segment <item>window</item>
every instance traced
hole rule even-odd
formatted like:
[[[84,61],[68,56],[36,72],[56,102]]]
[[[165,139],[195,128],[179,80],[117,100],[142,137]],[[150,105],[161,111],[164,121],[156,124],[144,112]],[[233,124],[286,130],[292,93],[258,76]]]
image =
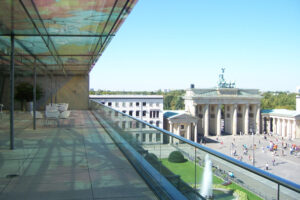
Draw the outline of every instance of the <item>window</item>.
[[[202,106],[199,106],[199,112],[202,112]]]
[[[140,115],[140,111],[136,111],[136,116],[138,117]]]
[[[105,105],[105,102],[100,102],[104,105]]]
[[[238,106],[238,111],[241,111],[241,106]]]
[[[211,109],[212,113],[214,110],[214,106],[212,106]]]
[[[112,102],[108,102],[108,106],[112,106]]]
[[[133,128],[133,122],[131,120],[129,123],[129,128]]]
[[[150,133],[149,136],[149,142],[152,142],[152,133]]]
[[[252,106],[249,106],[249,110],[252,111]]]
[[[125,101],[124,103],[123,101],[122,106],[125,107],[126,105]]]
[[[230,111],[230,106],[227,106],[227,111]]]
[[[132,107],[133,105],[132,101],[131,103],[130,101],[129,106]]]
[[[123,121],[122,124],[122,128],[125,129],[126,125],[126,121]]]
[[[144,132],[142,135],[142,142],[145,142],[146,140],[146,134]]]
[[[158,119],[159,117],[159,111],[156,111],[156,115]]]
[[[152,111],[150,111],[150,118],[152,118]]]
[[[115,112],[115,117],[119,116],[118,115],[118,112]]]
[[[156,126],[159,127],[160,121],[156,121]]]
[[[115,102],[115,106],[118,107],[119,107],[119,102]]]
[[[156,141],[159,142],[161,141],[161,137],[160,133],[156,133]]]
[[[153,123],[153,121],[148,122],[152,125]]]
[[[134,111],[129,111],[129,115],[132,116],[133,112]]]
[[[143,106],[146,106],[146,102],[143,102]]]
[[[143,123],[142,126],[142,128],[146,128],[146,124]]]
[[[143,111],[143,112],[142,116],[146,116],[146,111]]]
[[[139,102],[136,102],[136,106],[139,106]]]
[[[136,124],[136,128],[140,128],[140,122],[137,122]]]
[[[121,111],[124,113],[126,113],[126,110]]]
[[[159,107],[159,103],[156,103],[156,106]]]
[[[139,141],[139,134],[136,134],[136,141]]]
[[[184,125],[180,125],[180,129],[184,129]]]
[[[156,116],[156,112],[154,111],[152,111],[152,115],[154,119]]]

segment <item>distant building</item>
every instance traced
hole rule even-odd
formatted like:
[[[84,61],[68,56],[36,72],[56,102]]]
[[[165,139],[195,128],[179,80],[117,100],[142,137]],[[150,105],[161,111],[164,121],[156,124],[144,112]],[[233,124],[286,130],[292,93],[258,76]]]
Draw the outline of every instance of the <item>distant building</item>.
[[[263,110],[261,111],[262,119],[262,130],[267,133],[272,133],[276,135],[280,136],[284,138],[291,139],[300,138],[300,96],[296,95],[296,110],[279,109]],[[298,94],[300,91],[297,91]]]
[[[219,76],[219,81],[216,88],[202,89],[197,89],[192,83],[190,88],[186,90],[186,93],[184,97],[185,109],[184,111],[175,111],[172,116],[172,112],[165,112],[164,117],[166,122],[164,124],[166,129],[176,134],[181,135],[188,139],[198,142],[199,141],[198,136],[220,136],[223,134],[229,134],[236,135],[241,133],[248,134],[249,132],[260,133],[260,102],[262,97],[257,89],[241,89],[235,88],[235,82],[226,82],[224,78],[224,68],[222,72]]]
[[[241,89],[235,88],[235,83],[233,82],[227,83],[224,79],[224,69],[222,69],[222,74],[219,75],[219,82],[217,88],[199,89],[194,88],[194,84],[190,89],[187,89],[184,97],[185,103],[185,111],[191,115],[198,118],[197,127],[197,135],[211,136],[212,135],[220,136],[222,133],[235,135],[240,133],[247,134],[252,131],[255,133],[260,133],[260,102],[262,97],[257,89]]]
[[[89,98],[98,101],[98,102],[134,117],[142,120],[160,128],[163,128],[163,96],[159,95],[90,95]],[[163,141],[162,134],[157,134],[157,132],[150,128],[145,126],[140,126],[140,124],[135,121],[131,121],[126,118],[116,116],[112,116],[114,123],[124,130],[129,131],[135,136],[137,140],[144,144],[151,143],[162,143]]]
[[[177,135],[181,136],[190,140],[194,142],[197,137],[197,126],[198,118],[192,116],[184,111],[180,110],[171,110],[169,111],[164,111],[164,129],[168,130],[173,133]],[[168,142],[170,143],[174,143],[176,141],[169,140]]]
[[[163,96],[159,95],[90,95],[90,99],[93,99],[105,105],[113,108],[129,115],[140,119],[163,129]]]

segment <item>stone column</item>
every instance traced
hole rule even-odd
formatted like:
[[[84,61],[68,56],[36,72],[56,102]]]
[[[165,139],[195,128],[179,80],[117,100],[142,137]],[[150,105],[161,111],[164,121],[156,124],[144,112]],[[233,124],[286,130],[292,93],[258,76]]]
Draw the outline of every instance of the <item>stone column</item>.
[[[187,128],[187,139],[191,140],[191,123],[188,123]]]
[[[275,131],[277,135],[277,133],[276,121],[277,119],[273,117],[272,116],[273,120],[273,133],[275,133]]]
[[[204,136],[209,136],[209,104],[205,104],[204,109],[204,117],[203,115],[204,119]]]
[[[218,104],[217,107],[217,111],[216,118],[217,116],[216,121],[216,135],[219,136],[221,135],[221,104]]]
[[[281,128],[282,136],[285,137],[286,137],[285,126],[285,121],[286,120],[282,119]]]
[[[283,137],[281,130],[282,125],[281,121],[282,120],[278,118],[277,121],[277,131],[280,136]]]
[[[197,142],[198,140],[197,139],[198,134],[197,136],[197,130],[198,126],[197,128],[197,123],[195,123],[194,137],[194,142],[198,143]]]
[[[233,105],[232,118],[232,135],[236,135],[237,133],[237,104],[235,104]]]
[[[287,123],[287,135],[288,139],[291,139],[291,122],[288,118]]]
[[[292,139],[295,139],[296,135],[296,122],[294,119],[292,122]]]
[[[256,118],[255,116],[256,128],[255,133],[258,133],[259,135],[260,131],[260,104],[257,104],[256,107]]]
[[[244,120],[244,134],[248,134],[249,126],[249,104],[245,104]]]

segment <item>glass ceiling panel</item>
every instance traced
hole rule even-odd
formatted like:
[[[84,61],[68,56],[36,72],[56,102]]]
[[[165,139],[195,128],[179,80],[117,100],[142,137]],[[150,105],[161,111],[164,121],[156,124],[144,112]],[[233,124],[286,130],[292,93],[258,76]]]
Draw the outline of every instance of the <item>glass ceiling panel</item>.
[[[19,65],[31,65],[35,62],[41,65],[47,65],[59,70],[63,70],[65,65],[84,66],[91,68],[99,57],[138,0],[17,0],[0,0],[0,58],[10,54],[10,37],[12,33],[15,35],[15,55]]]

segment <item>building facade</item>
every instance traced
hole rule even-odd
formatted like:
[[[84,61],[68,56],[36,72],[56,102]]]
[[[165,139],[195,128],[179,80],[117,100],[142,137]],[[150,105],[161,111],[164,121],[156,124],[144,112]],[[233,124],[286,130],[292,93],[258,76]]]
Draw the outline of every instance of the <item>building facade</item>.
[[[96,100],[98,102],[124,113],[149,123],[160,128],[163,128],[163,96],[159,95],[90,95],[90,99]],[[129,120],[126,118],[118,116],[111,116],[115,124],[124,130],[131,133],[140,143],[145,144],[162,143],[163,141],[162,134],[158,134],[154,129],[145,126],[144,124],[136,122],[135,120]]]
[[[298,95],[297,94],[296,99],[296,110],[277,109],[267,110],[262,110],[261,114],[262,122],[261,121],[262,126],[261,129],[266,133],[271,133],[282,137],[287,139],[291,139],[300,138],[300,96]],[[297,91],[298,94],[300,93],[300,89],[298,86]]]
[[[261,97],[258,90],[254,89],[223,88],[201,89],[190,88],[186,91],[186,95],[184,96],[185,106],[185,111],[191,115],[198,118],[198,126],[197,131],[199,135],[209,136],[212,135],[220,136],[222,133],[235,135],[240,133],[247,134],[252,131],[256,133],[260,132],[260,103]]]
[[[192,116],[185,112],[181,110],[171,110],[169,111],[164,111],[164,129],[165,129],[175,134],[183,137],[192,141],[197,142],[197,126],[198,118]],[[168,141],[169,144],[176,142],[173,138]]]

